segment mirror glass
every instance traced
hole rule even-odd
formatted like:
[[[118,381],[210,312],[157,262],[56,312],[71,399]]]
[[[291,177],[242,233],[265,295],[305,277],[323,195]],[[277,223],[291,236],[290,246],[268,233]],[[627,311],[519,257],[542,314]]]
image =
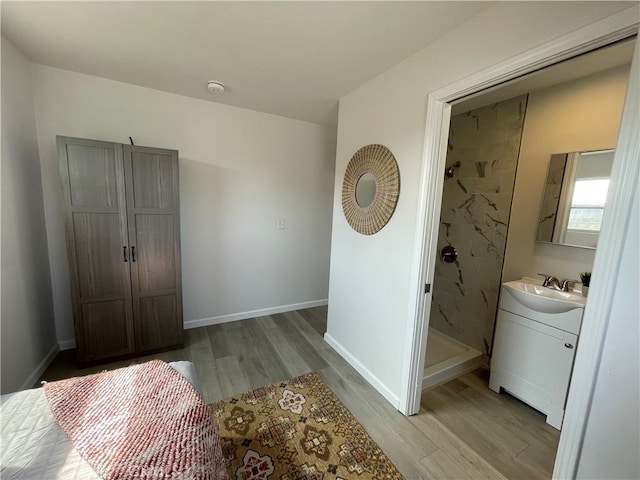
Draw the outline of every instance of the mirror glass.
[[[362,175],[357,181],[355,195],[357,204],[361,207],[365,208],[371,205],[374,199],[376,190],[376,181],[375,176],[369,172]]]
[[[537,241],[590,248],[596,247],[609,184],[609,179],[614,153],[613,149],[605,150],[556,154],[551,156],[546,181],[538,225]]]

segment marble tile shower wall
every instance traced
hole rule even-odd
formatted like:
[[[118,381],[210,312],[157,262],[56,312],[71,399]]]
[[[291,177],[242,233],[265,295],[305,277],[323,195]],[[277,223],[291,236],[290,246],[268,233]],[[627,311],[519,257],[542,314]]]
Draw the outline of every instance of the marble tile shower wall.
[[[461,162],[452,177],[445,179],[444,185],[438,244],[438,253],[446,245],[453,245],[459,254],[455,263],[436,262],[430,326],[451,337],[484,353],[490,352],[504,257],[510,210],[527,100],[527,95],[518,97],[452,117],[446,167]]]

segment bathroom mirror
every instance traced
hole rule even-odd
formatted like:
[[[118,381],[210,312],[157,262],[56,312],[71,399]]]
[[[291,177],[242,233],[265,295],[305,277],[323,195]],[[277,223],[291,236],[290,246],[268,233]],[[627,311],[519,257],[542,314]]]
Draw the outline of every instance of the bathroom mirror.
[[[376,181],[375,177],[372,173],[368,172],[360,177],[357,182],[355,195],[356,197],[356,201],[360,207],[366,207],[370,206],[373,201],[375,195],[376,187]]]
[[[391,218],[395,210],[399,195],[400,185],[399,169],[395,158],[389,149],[383,145],[377,144],[371,144],[360,148],[353,156],[347,166],[344,176],[342,192],[342,205],[346,220],[354,230],[364,235],[370,235],[374,234],[383,228]]]
[[[555,154],[550,158],[538,224],[537,242],[542,242],[589,248],[596,247],[609,185],[609,179],[614,153],[613,149]]]

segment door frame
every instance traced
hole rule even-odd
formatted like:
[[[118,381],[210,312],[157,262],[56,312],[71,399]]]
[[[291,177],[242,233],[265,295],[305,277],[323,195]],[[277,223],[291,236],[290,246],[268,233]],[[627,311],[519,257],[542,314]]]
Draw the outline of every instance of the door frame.
[[[432,291],[426,292],[425,284],[433,284],[447,145],[452,102],[461,98],[637,34],[640,7],[635,6],[544,44],[428,94],[425,131],[414,254],[414,289],[411,293],[399,408],[406,416],[419,412]],[[593,269],[603,281],[593,284],[590,290],[591,301],[586,309],[573,377],[554,473],[554,478],[573,478],[576,469],[604,337],[619,263],[610,263],[607,258],[616,258],[610,254],[620,248],[626,231],[634,189],[633,180],[638,178],[637,143],[633,146],[633,121],[638,122],[637,111],[626,113],[630,108],[630,96],[638,102],[638,76],[631,75],[612,173],[612,183],[618,186],[610,194],[607,210],[624,213],[605,220]],[[637,64],[638,49],[636,43],[634,57]]]

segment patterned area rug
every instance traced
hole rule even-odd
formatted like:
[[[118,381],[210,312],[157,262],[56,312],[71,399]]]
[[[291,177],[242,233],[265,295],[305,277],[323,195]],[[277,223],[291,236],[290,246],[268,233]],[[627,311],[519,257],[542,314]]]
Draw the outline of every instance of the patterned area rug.
[[[295,480],[336,480],[352,478],[364,479],[403,479],[402,475],[354,417],[316,373],[310,373],[283,382],[265,387],[209,405],[221,437],[223,453],[230,479],[239,480],[260,480],[264,479]]]

